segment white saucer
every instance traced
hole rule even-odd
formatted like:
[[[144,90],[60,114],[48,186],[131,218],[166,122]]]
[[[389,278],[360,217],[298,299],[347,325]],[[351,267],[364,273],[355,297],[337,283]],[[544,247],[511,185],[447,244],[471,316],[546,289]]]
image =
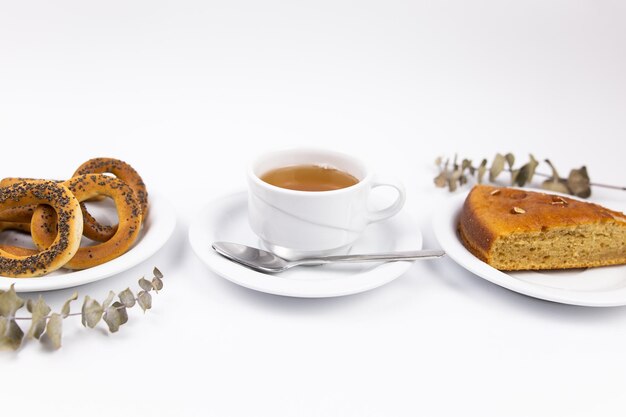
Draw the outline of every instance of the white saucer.
[[[210,245],[215,241],[230,241],[259,247],[259,240],[249,227],[247,215],[247,194],[242,192],[218,199],[205,206],[197,215],[189,230],[189,238],[192,248],[201,260],[217,274],[239,285],[262,292],[285,296],[314,298],[343,296],[367,291],[393,281],[407,271],[413,263],[409,262],[346,264],[339,264],[309,267],[299,267],[279,274],[271,275],[261,273],[232,262],[214,252]],[[422,235],[406,212],[402,212],[392,218],[383,222],[371,224],[357,243],[353,246],[351,253],[368,253],[404,250],[418,250],[422,248]]]
[[[63,269],[53,272],[45,276],[36,278],[12,278],[0,276],[0,289],[5,290],[9,289],[11,284],[15,284],[15,291],[20,292],[44,291],[68,288],[100,280],[122,272],[135,266],[147,259],[159,250],[167,241],[174,230],[176,222],[176,213],[172,205],[163,196],[150,192],[150,211],[147,219],[143,226],[139,238],[135,244],[129,251],[117,258],[103,264],[88,269],[75,271]],[[18,244],[22,246],[33,245],[30,236],[27,237],[7,233],[2,239],[8,239],[5,243],[16,243],[9,240],[16,239]],[[96,210],[89,209],[98,219],[102,219],[112,222],[117,219],[107,218],[111,211],[99,213],[96,206]]]
[[[465,269],[493,283],[513,291],[533,297],[566,304],[602,307],[626,305],[626,266],[615,266],[573,270],[506,272],[500,271],[481,261],[465,248],[457,235],[457,220],[467,193],[451,198],[447,205],[434,216],[433,223],[434,232],[441,246],[449,257]],[[615,206],[615,201],[603,205],[616,210],[624,210],[624,207]],[[599,204],[604,204],[600,201],[593,201]]]

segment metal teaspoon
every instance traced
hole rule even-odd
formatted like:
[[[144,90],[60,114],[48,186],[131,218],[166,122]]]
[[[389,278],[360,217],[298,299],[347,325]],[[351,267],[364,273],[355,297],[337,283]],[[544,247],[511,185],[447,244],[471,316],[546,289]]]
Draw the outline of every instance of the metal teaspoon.
[[[338,262],[376,262],[409,261],[424,259],[432,259],[441,257],[445,255],[444,250],[424,250],[367,254],[328,256],[302,259],[290,261],[280,257],[270,252],[240,244],[229,242],[215,242],[211,245],[217,253],[233,261],[255,270],[267,273],[276,273],[281,272],[296,266],[307,265],[317,265]]]

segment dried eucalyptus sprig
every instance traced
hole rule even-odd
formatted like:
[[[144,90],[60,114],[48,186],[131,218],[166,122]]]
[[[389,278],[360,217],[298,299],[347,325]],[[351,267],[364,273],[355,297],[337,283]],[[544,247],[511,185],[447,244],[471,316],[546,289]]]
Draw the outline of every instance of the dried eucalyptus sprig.
[[[489,172],[489,182],[495,182],[501,173],[506,171],[510,173],[510,184],[520,186],[531,186],[534,175],[548,178],[538,186],[543,189],[577,196],[585,199],[590,196],[592,186],[621,190],[626,191],[626,187],[595,183],[591,182],[585,165],[578,169],[572,169],[567,178],[560,177],[556,169],[550,160],[546,158],[545,162],[551,169],[552,175],[536,172],[539,163],[531,153],[529,156],[530,160],[519,168],[515,168],[515,157],[511,152],[504,155],[497,153],[488,169],[488,160],[484,158],[476,168],[469,159],[463,159],[459,165],[456,154],[451,165],[448,158],[444,163],[441,157],[437,158],[435,162],[439,170],[439,174],[434,179],[435,185],[442,188],[447,187],[451,192],[468,182],[468,176],[473,177],[479,183],[483,182],[485,174]]]
[[[119,301],[114,301],[116,294],[111,290],[102,304],[86,295],[80,313],[70,313],[70,302],[77,300],[78,296],[76,292],[64,303],[59,313],[51,313],[51,309],[41,295],[34,302],[31,298],[26,301],[18,296],[12,284],[8,291],[0,291],[0,350],[16,350],[21,346],[24,339],[37,339],[51,348],[56,349],[61,347],[63,319],[72,316],[80,316],[83,326],[93,328],[102,320],[106,323],[111,333],[117,332],[121,326],[128,321],[127,309],[131,308],[137,304],[145,311],[151,308],[152,302],[151,290],[157,292],[163,288],[163,275],[156,266],[153,271],[153,277],[150,281],[142,277],[138,282],[141,289],[136,295],[128,288],[116,295]],[[26,335],[16,322],[21,320],[30,321],[31,325]],[[31,317],[16,317],[16,314],[25,305]]]

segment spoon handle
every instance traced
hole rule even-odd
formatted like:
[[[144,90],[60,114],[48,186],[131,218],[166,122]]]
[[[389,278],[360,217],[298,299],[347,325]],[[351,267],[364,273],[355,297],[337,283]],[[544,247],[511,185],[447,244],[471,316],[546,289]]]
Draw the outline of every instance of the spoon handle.
[[[291,263],[299,265],[314,265],[338,262],[379,262],[402,261],[407,261],[438,258],[444,256],[445,252],[442,250],[419,250],[417,251],[393,252],[386,253],[370,254],[340,255],[338,256],[330,256],[314,258],[310,258],[294,261]]]

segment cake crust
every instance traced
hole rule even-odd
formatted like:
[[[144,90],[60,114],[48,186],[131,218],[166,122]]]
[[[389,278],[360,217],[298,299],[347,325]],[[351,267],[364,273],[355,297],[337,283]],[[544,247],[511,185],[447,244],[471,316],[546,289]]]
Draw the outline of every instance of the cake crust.
[[[621,264],[626,264],[626,215],[592,203],[580,201],[566,197],[512,188],[477,185],[471,191],[465,201],[459,220],[458,229],[461,240],[468,250],[485,262],[501,270],[552,269],[577,268]],[[605,238],[605,228],[612,238],[609,242],[606,256],[585,253],[585,238],[595,240],[594,233]],[[506,253],[516,256],[520,259],[501,261]],[[556,249],[551,257],[549,247],[558,248],[563,245],[565,252]],[[567,250],[571,251],[570,256],[564,256]]]

